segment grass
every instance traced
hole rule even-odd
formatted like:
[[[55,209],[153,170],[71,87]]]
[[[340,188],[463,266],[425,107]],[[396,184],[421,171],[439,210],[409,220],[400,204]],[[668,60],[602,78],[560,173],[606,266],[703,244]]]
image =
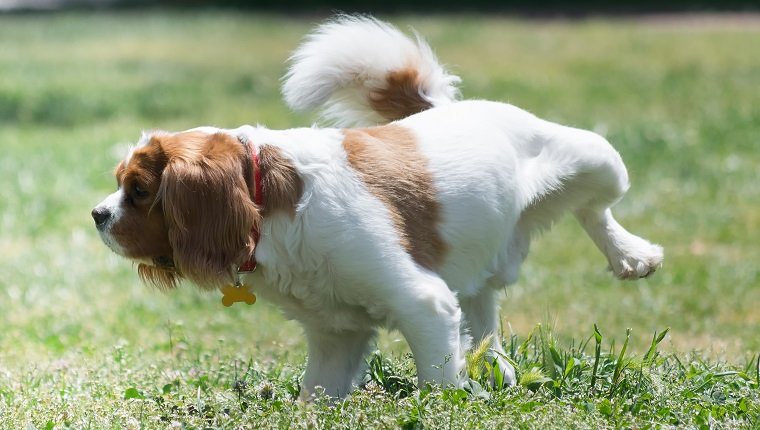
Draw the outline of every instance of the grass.
[[[507,289],[502,308],[503,339],[521,382],[516,389],[494,389],[482,370],[491,364],[487,351],[470,357],[471,382],[463,390],[416,388],[408,349],[396,332],[382,334],[379,353],[371,356],[366,388],[334,406],[293,402],[306,355],[300,329],[264,302],[251,307],[222,308],[219,295],[199,293],[188,286],[164,295],[140,285],[132,265],[110,254],[93,230],[88,210],[115,186],[109,170],[143,128],[183,129],[203,124],[227,126],[258,122],[276,128],[308,124],[313,118],[288,112],[277,92],[284,59],[313,23],[306,19],[231,13],[136,12],[123,14],[0,15],[0,338],[0,428],[480,428],[647,428],[665,426],[697,428],[759,427],[760,421],[759,369],[760,237],[760,151],[760,57],[752,54],[760,42],[756,21],[741,23],[718,19],[694,24],[642,20],[526,21],[481,17],[403,17],[392,20],[402,26],[414,25],[463,79],[465,97],[506,100],[549,119],[592,129],[605,134],[626,160],[634,187],[615,210],[623,224],[666,247],[666,266],[651,279],[634,283],[617,282],[604,269],[603,259],[571,219],[559,223],[552,232],[536,242],[518,285]]]

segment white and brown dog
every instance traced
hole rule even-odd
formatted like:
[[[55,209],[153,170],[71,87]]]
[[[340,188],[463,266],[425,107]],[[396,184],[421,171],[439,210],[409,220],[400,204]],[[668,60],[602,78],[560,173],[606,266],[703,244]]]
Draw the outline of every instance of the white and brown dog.
[[[320,385],[329,396],[346,396],[380,325],[399,329],[413,351],[420,383],[461,384],[466,348],[495,333],[498,322],[497,290],[516,281],[532,237],[568,211],[573,214],[604,255],[616,277],[627,279],[646,277],[662,264],[662,248],[628,232],[614,220],[610,208],[630,186],[623,160],[605,139],[591,132],[551,123],[509,104],[486,101],[456,101],[458,78],[445,72],[424,40],[411,40],[390,25],[370,18],[340,17],[320,26],[295,53],[282,92],[293,109],[324,107],[326,116],[340,125],[365,128],[301,128],[282,131],[250,126],[228,129],[203,127],[177,133],[154,132],[144,135],[115,170],[119,188],[91,211],[101,237],[114,252],[139,262],[140,277],[158,286],[173,287],[183,277],[204,288],[218,288],[240,277],[260,295],[281,307],[287,317],[301,321],[308,341],[308,360],[301,393],[306,397]],[[509,383],[514,383],[514,371],[504,359],[499,361]],[[256,272],[237,273],[252,258],[259,264]],[[493,336],[492,350],[503,354],[501,343]]]

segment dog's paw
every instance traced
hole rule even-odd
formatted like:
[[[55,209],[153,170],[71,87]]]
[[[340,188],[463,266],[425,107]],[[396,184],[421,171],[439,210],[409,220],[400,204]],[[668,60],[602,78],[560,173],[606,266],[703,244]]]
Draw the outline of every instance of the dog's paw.
[[[652,244],[645,240],[631,235],[623,246],[617,248],[609,258],[610,269],[617,278],[625,280],[633,280],[648,277],[662,266],[664,255],[663,248],[657,244]]]
[[[511,387],[516,385],[516,373],[513,366],[503,357],[497,353],[493,362],[494,366],[498,366],[500,372],[502,376],[502,387],[497,387],[497,384],[495,375],[496,369],[492,369],[489,378],[489,384],[494,388]]]

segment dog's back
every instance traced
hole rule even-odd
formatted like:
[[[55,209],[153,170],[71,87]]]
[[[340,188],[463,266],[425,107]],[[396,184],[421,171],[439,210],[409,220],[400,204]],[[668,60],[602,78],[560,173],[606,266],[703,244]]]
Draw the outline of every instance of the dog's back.
[[[662,263],[662,248],[632,238],[604,212],[619,200],[628,188],[628,175],[620,156],[604,138],[588,131],[551,123],[509,104],[481,101],[457,102],[459,77],[450,74],[440,64],[429,46],[418,34],[414,41],[392,26],[369,17],[339,16],[317,28],[294,53],[283,87],[286,102],[295,110],[321,109],[324,117],[339,126],[372,126],[396,121],[416,132],[423,153],[434,165],[439,158],[441,166],[433,167],[432,171],[449,172],[442,182],[457,180],[456,170],[483,187],[509,185],[499,194],[510,207],[505,213],[520,212],[517,233],[526,237],[518,240],[510,257],[501,258],[500,265],[519,265],[527,251],[530,236],[549,227],[562,213],[573,212],[610,263],[611,268],[620,278],[636,278],[648,275]],[[492,168],[501,170],[498,174],[506,177],[490,182],[473,180],[473,176],[488,175]],[[460,202],[467,199],[467,192],[450,197]],[[486,191],[467,190],[487,199]],[[508,280],[513,281],[517,270],[509,270]],[[446,193],[447,187],[439,187],[438,193]],[[609,239],[613,234],[619,230],[619,238]]]

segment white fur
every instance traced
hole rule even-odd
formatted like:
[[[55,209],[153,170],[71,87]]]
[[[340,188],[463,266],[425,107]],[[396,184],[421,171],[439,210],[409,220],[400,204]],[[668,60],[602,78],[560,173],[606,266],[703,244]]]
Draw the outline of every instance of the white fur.
[[[98,231],[102,241],[113,251],[117,254],[122,256],[126,255],[126,251],[124,249],[113,236],[111,233],[111,228],[113,225],[115,220],[118,220],[123,214],[121,203],[124,198],[124,192],[120,187],[119,189],[105,198],[95,209],[99,211],[105,210],[112,215]]]
[[[313,393],[319,385],[331,396],[346,396],[379,325],[399,329],[408,340],[416,361],[420,383],[459,384],[471,335],[476,342],[497,332],[498,306],[494,294],[517,279],[519,267],[527,254],[531,236],[565,213],[574,212],[607,258],[617,276],[627,278],[646,276],[662,262],[662,248],[630,234],[615,222],[607,206],[617,201],[627,188],[627,174],[618,154],[604,139],[592,133],[547,122],[511,105],[484,101],[463,101],[432,109],[397,122],[417,135],[419,148],[428,159],[444,220],[438,227],[450,250],[443,264],[434,273],[417,266],[401,245],[386,207],[370,193],[347,162],[341,130],[308,128],[279,131],[249,127],[226,131],[237,136],[242,133],[258,145],[275,145],[294,163],[305,186],[294,218],[285,213],[265,217],[256,254],[260,269],[247,280],[259,295],[279,305],[288,317],[299,320],[305,329],[310,351],[304,382],[304,396]],[[514,383],[514,370],[501,359],[509,383]],[[503,351],[496,337],[491,344],[497,358]]]
[[[497,333],[498,307],[494,292],[518,279],[520,265],[527,256],[531,238],[565,213],[573,212],[620,279],[646,277],[662,264],[663,249],[626,231],[614,219],[609,208],[621,198],[629,186],[627,172],[619,155],[604,138],[588,131],[553,124],[511,105],[484,101],[456,102],[458,77],[447,74],[425,42],[418,36],[415,43],[390,25],[371,18],[340,17],[321,26],[296,50],[282,89],[287,103],[297,111],[325,106],[324,116],[340,125],[371,125],[384,122],[367,101],[372,91],[385,85],[388,72],[411,66],[417,67],[422,80],[419,93],[436,107],[397,122],[413,131],[432,173],[444,220],[438,227],[451,251],[434,274],[416,266],[399,244],[385,207],[368,192],[344,160],[339,130],[310,129],[311,136],[294,136],[305,131],[253,132],[252,141],[257,141],[259,133],[272,133],[285,152],[295,159],[307,189],[295,220],[284,216],[264,221],[264,233],[256,254],[263,266],[260,293],[278,302],[290,316],[304,322],[310,350],[303,391],[310,394],[320,384],[328,394],[342,396],[350,390],[350,383],[378,324],[387,323],[400,329],[414,352],[420,382],[460,383],[464,352],[471,343],[470,334],[475,342]],[[491,346],[510,384],[515,382],[514,369],[499,356],[504,353],[499,340],[494,335]]]
[[[285,78],[282,93],[288,105],[295,110],[323,109],[322,116],[338,126],[369,126],[385,122],[384,118],[370,108],[368,101],[369,92],[386,87],[386,73],[412,66],[418,71],[420,80],[419,93],[427,100],[436,105],[454,101],[459,93],[457,86],[461,79],[446,72],[427,43],[418,34],[414,42],[393,26],[369,17],[341,16],[318,27],[292,55],[290,59],[292,64]]]
[[[347,161],[341,129],[304,128],[279,131],[247,126],[224,131],[236,136],[243,134],[257,146],[274,145],[293,162],[305,188],[294,215],[277,212],[264,218],[255,254],[260,268],[245,279],[258,295],[279,305],[288,317],[301,321],[308,341],[309,355],[301,393],[306,399],[321,387],[327,395],[342,397],[350,392],[379,326],[398,328],[409,342],[417,366],[419,383],[462,384],[465,352],[470,345],[498,332],[498,290],[518,279],[520,265],[527,256],[531,238],[566,212],[574,213],[619,278],[646,277],[662,263],[662,248],[627,232],[614,219],[608,208],[620,199],[628,187],[628,176],[619,155],[604,139],[594,133],[554,124],[511,105],[484,101],[453,102],[453,77],[445,74],[423,42],[413,43],[392,27],[371,19],[343,18],[320,27],[296,53],[283,91],[290,105],[306,108],[326,103],[346,122],[377,121],[366,105],[367,87],[381,81],[386,72],[409,62],[430,71],[426,84],[436,107],[397,122],[412,132],[428,165],[443,215],[438,228],[450,251],[435,272],[420,268],[403,248],[387,207],[369,191]],[[498,358],[510,384],[515,384],[514,371],[505,360]],[[497,358],[504,352],[496,335],[491,346]]]

